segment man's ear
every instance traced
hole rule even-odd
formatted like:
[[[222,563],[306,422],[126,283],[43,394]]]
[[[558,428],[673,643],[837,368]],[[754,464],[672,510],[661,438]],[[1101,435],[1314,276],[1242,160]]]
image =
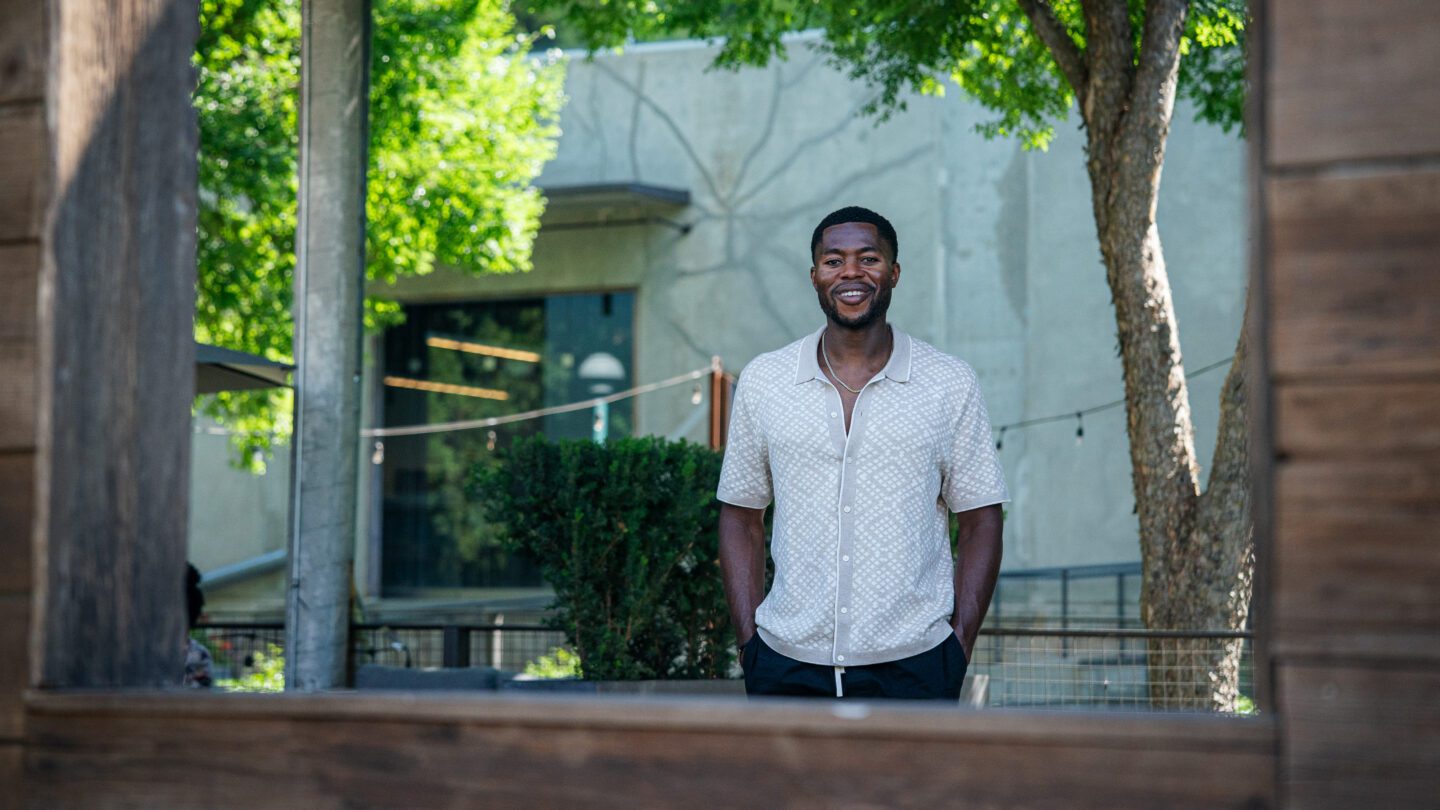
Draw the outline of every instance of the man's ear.
[[[891,284],[892,288],[898,286],[898,282],[901,272],[901,268],[900,263],[896,262],[892,264],[892,275]]]
[[[810,278],[812,283],[812,287],[817,287],[817,267],[813,263],[809,270]]]

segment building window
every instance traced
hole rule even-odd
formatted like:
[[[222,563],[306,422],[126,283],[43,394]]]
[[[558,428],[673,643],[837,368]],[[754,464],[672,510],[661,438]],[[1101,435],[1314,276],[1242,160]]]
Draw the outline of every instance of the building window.
[[[406,305],[404,324],[386,332],[381,379],[383,387],[383,423],[388,427],[443,423],[509,415],[576,402],[633,386],[633,293],[624,292],[496,301]],[[504,550],[482,507],[466,493],[475,466],[493,462],[498,452],[517,439],[538,434],[557,439],[589,439],[632,435],[633,411],[628,400],[600,409],[591,408],[530,419],[496,427],[387,438],[384,444],[382,491],[382,589],[386,596],[420,596],[433,591],[537,587],[544,584],[534,566]]]

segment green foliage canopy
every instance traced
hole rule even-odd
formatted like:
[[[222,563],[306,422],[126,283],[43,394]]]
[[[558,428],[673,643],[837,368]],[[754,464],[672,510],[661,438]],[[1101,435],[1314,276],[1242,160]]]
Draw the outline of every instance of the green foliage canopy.
[[[526,271],[544,199],[530,183],[554,152],[564,72],[557,54],[532,54],[538,35],[517,35],[505,0],[376,0],[373,9],[367,210],[367,274],[375,282],[428,273],[439,263],[478,273]],[[292,356],[291,283],[293,273],[298,161],[299,0],[202,0],[195,98],[200,130],[197,340],[285,361]],[[231,429],[238,448],[253,462],[290,431],[288,391],[224,393],[208,399],[201,408]],[[366,324],[374,329],[397,321],[398,305],[373,295],[366,301]]]
[[[1048,145],[1056,121],[1064,119],[1076,96],[1015,0],[868,0],[859,3],[833,0],[531,0],[531,8],[557,16],[591,48],[618,47],[629,39],[653,39],[667,33],[724,40],[714,65],[723,68],[766,64],[770,58],[786,55],[785,33],[822,28],[825,40],[819,45],[835,66],[878,90],[867,111],[883,115],[905,106],[906,93],[944,94],[948,78],[996,115],[979,128],[987,136],[1017,136],[1030,148]],[[1243,43],[1246,15],[1244,0],[1193,0],[1182,45],[1180,94],[1195,102],[1198,117],[1230,129],[1241,123],[1244,75]],[[1083,18],[1079,0],[1052,0],[1053,11],[1083,50]],[[1143,31],[1144,0],[1128,0],[1135,31]]]

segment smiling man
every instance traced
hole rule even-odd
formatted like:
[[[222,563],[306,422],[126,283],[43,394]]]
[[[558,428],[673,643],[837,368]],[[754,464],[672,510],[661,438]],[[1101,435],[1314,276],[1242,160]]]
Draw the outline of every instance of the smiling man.
[[[749,695],[956,700],[993,590],[1001,558],[1002,504],[1008,497],[976,375],[967,364],[889,325],[885,317],[901,272],[896,231],[885,218],[865,208],[847,207],[824,217],[812,234],[810,276],[827,323],[817,332],[749,363],[737,384],[720,486],[720,562]],[[775,502],[771,550],[774,563],[773,588],[765,594],[765,509]],[[949,512],[956,516],[958,556],[952,556],[947,527]]]

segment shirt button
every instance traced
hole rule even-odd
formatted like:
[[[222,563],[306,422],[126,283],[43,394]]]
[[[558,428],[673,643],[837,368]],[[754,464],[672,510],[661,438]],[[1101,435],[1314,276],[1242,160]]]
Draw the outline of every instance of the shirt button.
[[[838,413],[833,411],[831,412],[830,413],[830,417],[833,418],[838,418]]]
[[[843,555],[842,557],[842,561],[848,562],[850,559],[849,555]]]
[[[846,506],[842,509],[845,513],[849,513],[852,509],[848,506]]]
[[[843,606],[840,610],[841,613],[844,614],[848,613],[848,608],[844,607]]]
[[[845,659],[845,655],[837,655],[836,657],[837,661],[842,661],[842,663]]]

